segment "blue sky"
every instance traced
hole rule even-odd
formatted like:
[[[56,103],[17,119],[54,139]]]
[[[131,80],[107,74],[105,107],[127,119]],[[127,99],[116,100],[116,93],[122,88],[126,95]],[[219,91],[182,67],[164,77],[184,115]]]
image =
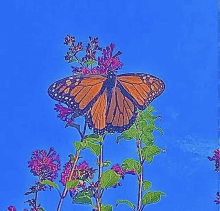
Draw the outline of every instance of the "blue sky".
[[[80,140],[77,132],[71,128],[65,129],[63,122],[56,118],[56,114],[53,109],[55,103],[47,94],[47,89],[51,83],[66,76],[71,75],[71,67],[63,59],[67,49],[62,42],[67,33],[74,36],[79,40],[86,42],[89,36],[98,36],[102,47],[114,42],[117,50],[123,51],[120,60],[124,63],[120,73],[135,72],[143,72],[155,75],[163,79],[166,85],[166,91],[151,104],[157,109],[157,114],[162,116],[162,120],[157,123],[164,131],[164,135],[155,134],[157,145],[166,150],[166,153],[158,155],[152,164],[145,166],[144,177],[152,182],[152,190],[161,190],[167,194],[160,203],[149,206],[146,210],[152,211],[161,210],[190,211],[198,211],[218,210],[218,206],[213,203],[218,186],[217,173],[213,171],[213,163],[207,160],[207,155],[212,155],[213,150],[218,147],[218,84],[218,2],[201,0],[157,1],[142,0],[115,0],[107,1],[71,0],[55,1],[9,0],[0,2],[0,17],[1,27],[0,40],[1,102],[0,106],[1,128],[0,156],[1,168],[0,210],[6,210],[7,206],[13,204],[19,211],[28,206],[22,202],[28,199],[23,194],[35,180],[26,166],[33,150],[40,149],[49,149],[52,145],[60,155],[63,165],[68,159],[67,155],[74,152],[72,142]],[[104,159],[108,159],[115,163],[120,163],[127,157],[136,157],[135,141],[121,141],[120,145],[115,145],[115,135],[107,137],[104,147]],[[103,200],[103,204],[114,204],[117,199],[126,198],[136,203],[136,194],[137,190],[135,178],[130,175],[124,179],[121,187],[106,191]],[[54,191],[42,193],[38,198],[47,211],[55,210],[58,200],[58,195]],[[63,210],[91,210],[90,207],[70,204],[70,198],[63,203]],[[93,164],[96,160],[88,151],[83,154]],[[128,210],[123,204],[113,210]]]

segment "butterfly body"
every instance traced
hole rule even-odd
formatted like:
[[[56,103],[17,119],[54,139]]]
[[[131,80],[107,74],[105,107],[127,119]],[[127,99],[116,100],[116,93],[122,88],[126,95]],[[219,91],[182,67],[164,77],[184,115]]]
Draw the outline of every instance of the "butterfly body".
[[[102,134],[106,131],[112,133],[117,132],[121,132],[129,128],[135,121],[137,117],[137,109],[144,110],[150,102],[162,93],[165,87],[163,81],[156,77],[148,74],[136,73],[117,75],[112,71],[108,71],[107,75],[91,75],[71,76],[60,80],[54,83],[49,87],[48,92],[51,98],[63,103],[74,110],[73,111],[79,115],[84,115],[89,127],[95,131],[93,133]]]

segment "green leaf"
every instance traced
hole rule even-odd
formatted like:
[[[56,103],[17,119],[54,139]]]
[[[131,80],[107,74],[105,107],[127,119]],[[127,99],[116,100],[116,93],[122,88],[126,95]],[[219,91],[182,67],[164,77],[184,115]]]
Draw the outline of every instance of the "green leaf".
[[[74,145],[77,151],[82,149],[86,148],[86,143],[84,142],[74,142]]]
[[[99,136],[95,134],[89,134],[91,135],[87,135],[85,139],[82,141],[87,142],[93,142],[91,143],[99,142],[97,141],[99,137]]]
[[[101,204],[101,211],[112,211],[112,207],[114,206],[110,205],[105,205]]]
[[[57,189],[59,189],[57,184],[56,183],[49,180],[43,180],[41,183],[41,184],[46,185],[48,185]]]
[[[157,129],[161,134],[162,136],[164,133],[163,131],[162,128],[158,127]]]
[[[120,179],[120,176],[119,175],[115,173],[116,172],[112,170],[109,170],[105,171],[102,175],[100,180],[100,184],[101,188],[105,189],[106,188],[112,187],[117,184]]]
[[[91,191],[88,191],[84,190],[82,191],[77,193],[75,197],[73,199],[73,203],[82,204],[92,204],[92,200],[91,199],[92,195]]]
[[[138,140],[140,136],[140,131],[139,131],[136,129],[132,127],[130,128],[122,133],[122,134],[117,137],[117,142],[119,142],[119,140],[123,138],[127,140],[133,139]]]
[[[158,147],[154,145],[150,146],[147,146],[142,149],[142,154],[145,160],[147,160],[148,163],[151,163],[155,155],[159,154],[161,151],[162,150]]]
[[[123,161],[122,165],[122,169],[125,170],[130,170],[135,169],[136,173],[139,174],[140,174],[141,170],[141,166],[139,162],[134,159],[130,158],[132,159],[127,159]]]
[[[151,188],[152,185],[150,181],[143,181],[143,190],[145,191]]]
[[[120,203],[124,203],[128,205],[134,210],[136,209],[134,208],[136,208],[134,204],[127,200],[117,200],[116,205],[117,207]]]
[[[103,162],[103,167],[107,167],[110,166],[111,162],[108,160],[107,160]]]
[[[88,66],[89,66],[96,62],[96,60],[90,60],[83,62]]]
[[[153,106],[148,106],[146,110],[148,112],[156,112],[156,111]]]
[[[79,180],[69,180],[71,181],[67,181],[66,186],[68,190],[75,187],[79,184]]]
[[[148,146],[149,146],[153,145],[154,141],[154,138],[152,134],[150,133],[146,134],[142,134],[140,140],[145,144]]]
[[[148,192],[144,195],[142,200],[143,204],[143,205],[155,203],[160,201],[162,195],[164,195],[166,194],[160,191],[150,191]]]
[[[101,149],[100,145],[95,144],[90,142],[89,142],[86,144],[87,146],[92,152],[94,154],[97,156],[100,154]]]

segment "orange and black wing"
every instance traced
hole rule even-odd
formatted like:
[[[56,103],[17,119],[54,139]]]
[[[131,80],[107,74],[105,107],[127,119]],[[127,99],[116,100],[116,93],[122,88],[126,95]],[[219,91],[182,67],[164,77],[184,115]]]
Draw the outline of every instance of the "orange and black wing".
[[[127,129],[135,122],[137,114],[135,105],[133,103],[130,99],[122,94],[121,89],[117,86],[112,88],[111,93],[107,93],[107,88],[99,97],[96,102],[92,106],[88,116],[87,117],[87,121],[89,124],[90,129],[93,129],[95,133],[102,134],[106,131],[110,133],[118,132],[122,132]],[[108,94],[110,94],[110,100],[108,104],[108,101]]]
[[[117,76],[117,86],[119,86],[123,94],[124,95],[128,97],[132,102],[134,102],[138,109],[143,110],[157,97],[162,94],[165,88],[165,86],[164,82],[160,79],[154,76],[148,74],[136,73],[131,73],[129,74],[124,74]]]
[[[105,76],[97,75],[86,75],[84,76],[72,76],[59,80],[55,82],[49,87],[48,92],[49,96],[53,99],[65,104],[73,109],[75,113],[77,113],[80,115],[85,114],[86,111],[94,104],[101,94],[105,89],[106,78]]]

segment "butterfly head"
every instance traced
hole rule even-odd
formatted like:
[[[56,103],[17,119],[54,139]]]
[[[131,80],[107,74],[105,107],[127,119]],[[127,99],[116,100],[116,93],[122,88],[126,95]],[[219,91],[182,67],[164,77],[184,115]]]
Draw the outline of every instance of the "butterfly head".
[[[115,76],[115,70],[109,69],[107,71],[107,77],[108,79],[112,79],[115,78],[116,74]]]

